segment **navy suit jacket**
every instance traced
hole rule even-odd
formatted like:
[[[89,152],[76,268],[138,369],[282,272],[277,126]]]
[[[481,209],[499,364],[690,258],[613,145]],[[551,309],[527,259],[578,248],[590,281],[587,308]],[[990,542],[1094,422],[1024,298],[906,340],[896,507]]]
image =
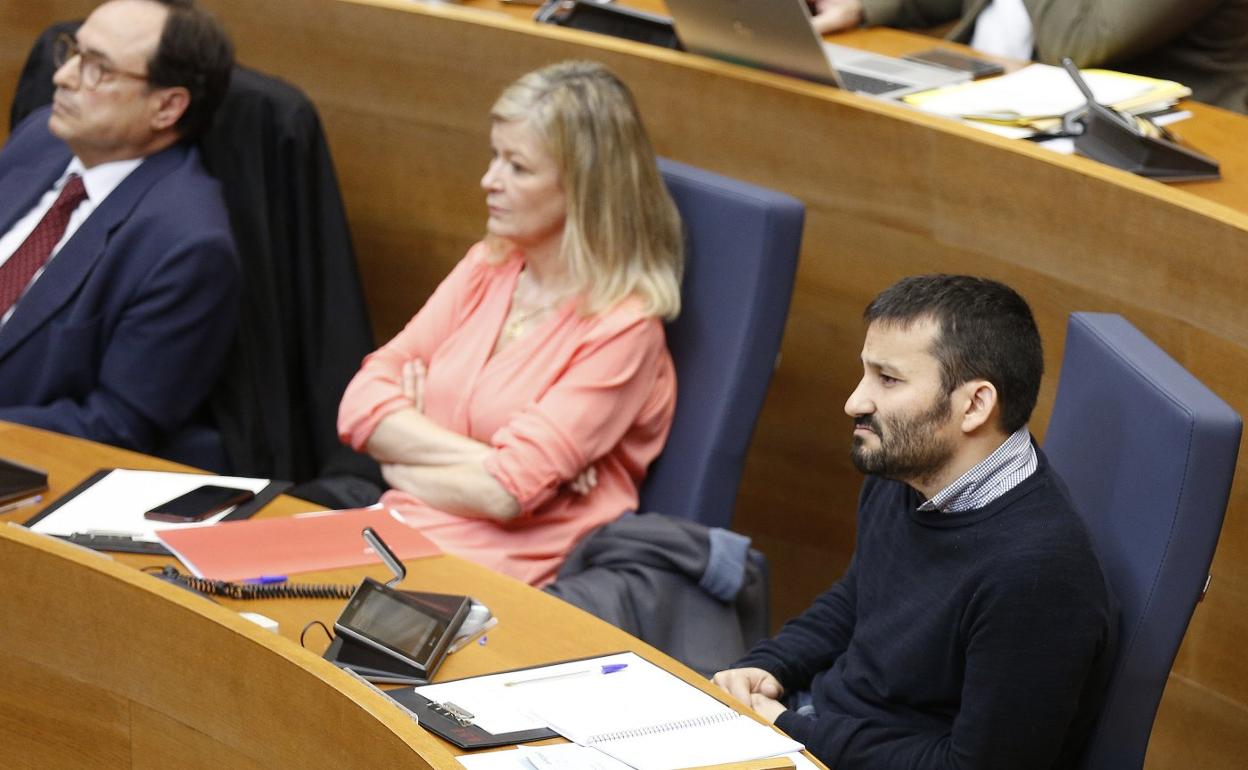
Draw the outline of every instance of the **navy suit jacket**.
[[[8,322],[0,328],[0,418],[143,451],[152,451],[162,439],[186,423],[204,401],[219,376],[237,324],[240,283],[238,261],[218,183],[205,172],[196,149],[180,143],[145,159],[91,214],[21,298]],[[49,108],[33,112],[13,133],[0,155],[0,232],[6,232],[51,187],[71,159],[71,150],[47,130]]]

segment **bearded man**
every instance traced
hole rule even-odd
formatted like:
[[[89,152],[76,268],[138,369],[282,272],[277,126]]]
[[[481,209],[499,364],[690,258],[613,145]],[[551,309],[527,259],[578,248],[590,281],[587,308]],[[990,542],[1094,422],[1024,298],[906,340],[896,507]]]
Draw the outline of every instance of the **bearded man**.
[[[1002,283],[968,276],[931,275],[903,279],[874,298],[863,315],[868,326],[862,351],[863,377],[844,406],[853,423],[852,461],[867,476],[860,495],[856,549],[845,575],[804,612],[713,680],[838,770],[922,768],[1073,768],[1097,715],[1116,649],[1117,609],[1081,519],[1027,427],[1044,369],[1040,337],[1024,298]]]

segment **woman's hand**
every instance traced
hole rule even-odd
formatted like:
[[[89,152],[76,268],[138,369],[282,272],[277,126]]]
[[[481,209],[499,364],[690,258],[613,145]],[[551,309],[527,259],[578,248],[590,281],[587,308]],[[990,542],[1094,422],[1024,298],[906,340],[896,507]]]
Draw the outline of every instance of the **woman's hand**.
[[[567,483],[568,488],[573,492],[581,496],[587,495],[593,490],[597,483],[597,478],[595,466],[590,465],[574,478]]]
[[[366,447],[370,455],[379,462],[431,466],[442,466],[468,462],[481,462],[493,449],[487,444],[443,428],[424,416],[427,367],[421,359],[415,358],[403,362],[398,374],[398,385],[402,396],[411,404],[411,408],[402,408],[384,417],[368,440]]]
[[[404,396],[411,401],[417,412],[424,413],[424,398],[425,382],[427,370],[422,360],[414,359],[405,363],[401,371],[401,389]]]

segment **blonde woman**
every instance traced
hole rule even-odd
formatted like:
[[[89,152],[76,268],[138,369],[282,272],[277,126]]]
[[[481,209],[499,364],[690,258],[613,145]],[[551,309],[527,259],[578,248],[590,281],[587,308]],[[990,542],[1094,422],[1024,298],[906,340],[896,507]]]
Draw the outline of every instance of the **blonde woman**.
[[[564,62],[527,74],[506,89],[492,109],[491,160],[481,183],[488,212],[485,239],[472,248],[402,332],[366,360],[344,395],[338,424],[342,440],[380,460],[390,489],[381,500],[448,551],[538,586],[549,583],[572,546],[591,530],[634,508],[646,469],[664,445],[673,414],[677,384],[661,321],[677,315],[683,257],[679,218],[657,170],[653,151],[627,87],[602,66],[592,62]]]

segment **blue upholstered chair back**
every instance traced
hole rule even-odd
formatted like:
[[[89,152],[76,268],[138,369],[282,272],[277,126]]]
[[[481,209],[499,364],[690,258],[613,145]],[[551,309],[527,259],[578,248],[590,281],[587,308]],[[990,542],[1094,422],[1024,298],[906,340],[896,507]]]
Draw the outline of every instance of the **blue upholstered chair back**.
[[[1122,605],[1119,652],[1106,700],[1082,762],[1084,768],[1125,770],[1142,767],[1155,713],[1169,672],[1195,606],[1202,593],[1223,520],[1236,463],[1242,422],[1235,412],[1123,318],[1113,314],[1075,313],[1070,318],[1060,381],[1045,443],[1046,454],[1067,484],[1075,504],[1086,520],[1108,580]]]
[[[667,338],[678,375],[678,397],[673,426],[664,451],[651,467],[641,493],[639,511],[654,511],[728,528],[748,444],[776,362],[791,295],[804,220],[804,206],[793,197],[662,159],[659,166],[681,215],[686,233],[687,257],[680,318],[667,325]]]

